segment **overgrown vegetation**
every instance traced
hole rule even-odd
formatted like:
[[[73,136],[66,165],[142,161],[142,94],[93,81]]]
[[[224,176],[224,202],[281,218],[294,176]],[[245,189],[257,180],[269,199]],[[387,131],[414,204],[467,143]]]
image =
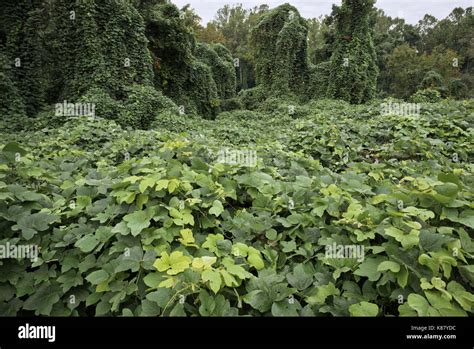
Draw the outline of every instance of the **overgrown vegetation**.
[[[416,27],[375,10],[373,0],[345,0],[324,19],[305,20],[289,3],[270,10],[266,5],[253,9],[225,6],[205,29],[189,5],[181,10],[165,0],[116,1],[23,0],[0,5],[0,316],[40,315],[62,316],[472,316],[474,276],[474,101],[472,97],[472,59],[467,38],[472,31],[472,9],[455,9],[449,18],[438,22],[427,17]],[[12,246],[39,252],[28,257],[6,255]],[[455,43],[445,41],[443,29]]]
[[[37,244],[42,248],[39,260],[1,260],[1,314],[74,315],[286,315],[472,315],[473,257],[473,155],[472,102],[424,104],[421,116],[380,115],[379,104],[356,107],[341,102],[324,101],[298,106],[295,115],[288,115],[284,104],[272,111],[222,113],[215,121],[170,116],[154,126],[162,131],[126,131],[112,121],[75,117],[59,128],[16,134],[2,134],[5,144],[1,153],[0,212],[3,235],[0,243]],[[252,169],[218,163],[216,156],[221,147],[256,149],[259,164]],[[325,245],[362,245],[365,250],[364,260],[327,258]]]

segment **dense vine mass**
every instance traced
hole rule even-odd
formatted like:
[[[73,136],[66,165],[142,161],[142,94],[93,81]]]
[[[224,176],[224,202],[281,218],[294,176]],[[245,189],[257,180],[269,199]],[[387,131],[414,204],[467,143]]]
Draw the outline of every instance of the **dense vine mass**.
[[[290,3],[271,9],[264,5],[247,11],[240,6],[224,6],[205,28],[189,5],[181,10],[168,1],[152,0],[20,1],[0,3],[0,316],[40,315],[66,316],[472,316],[474,299],[474,144],[473,53],[474,21],[472,9],[455,9],[448,18],[439,21],[427,15],[416,27],[386,15],[369,0],[345,0],[324,18],[307,20]]]

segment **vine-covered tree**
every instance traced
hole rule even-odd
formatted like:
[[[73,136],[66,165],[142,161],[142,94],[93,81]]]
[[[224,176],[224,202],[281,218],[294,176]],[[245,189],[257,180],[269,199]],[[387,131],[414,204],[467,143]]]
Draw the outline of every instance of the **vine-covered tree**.
[[[5,55],[2,59],[8,67],[3,69],[8,77],[5,84],[10,86],[9,78],[13,84],[9,89],[12,92],[8,96],[15,96],[16,100],[11,102],[18,107],[13,108],[18,111],[24,110],[28,116],[35,116],[42,106],[44,102],[45,78],[44,72],[42,68],[43,64],[43,59],[41,39],[39,32],[43,25],[42,18],[43,14],[42,1],[38,0],[29,1],[23,0],[12,2],[3,2],[0,6],[0,21],[1,41],[0,46]],[[23,108],[17,108],[23,103]]]
[[[174,4],[160,1],[150,5],[141,10],[146,23],[146,34],[149,41],[149,48],[153,57],[154,77],[154,83],[155,87],[174,100],[180,106],[184,106],[184,113],[196,113],[208,118],[213,118],[218,110],[219,101],[216,84],[212,76],[211,68],[195,57],[196,43],[195,38],[190,28],[183,19],[181,12]]]
[[[308,29],[306,21],[300,15],[296,8],[288,4],[284,4],[264,14],[252,30],[252,42],[255,58],[257,83],[270,95],[280,96],[291,94],[305,97],[309,78],[309,65],[307,49],[307,39]]]
[[[55,0],[53,10],[53,26],[56,38],[54,45],[54,53],[59,60],[58,69],[61,74],[62,91],[57,98],[78,98],[91,88],[96,87],[104,88],[114,97],[120,99],[124,97],[126,87],[135,84],[152,84],[152,60],[148,50],[143,19],[135,8],[127,2],[111,0],[93,0],[74,3],[66,0]]]
[[[216,85],[219,98],[223,100],[235,97],[236,93],[236,75],[232,57],[229,50],[225,46],[218,44],[211,45],[203,43],[197,43],[196,56],[211,68],[212,75]]]
[[[331,65],[330,73],[327,90],[329,97],[342,99],[352,103],[362,103],[367,101],[374,97],[376,90],[376,86],[378,74],[376,51],[374,47],[372,30],[369,25],[369,20],[371,13],[374,9],[374,0],[343,0],[341,7],[333,6],[333,15],[335,19],[336,33],[337,37],[334,43],[334,50],[330,61]]]

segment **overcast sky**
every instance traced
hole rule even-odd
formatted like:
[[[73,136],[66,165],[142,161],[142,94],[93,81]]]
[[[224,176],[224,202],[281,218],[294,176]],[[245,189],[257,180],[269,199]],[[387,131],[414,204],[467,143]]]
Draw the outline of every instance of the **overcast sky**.
[[[332,4],[340,4],[342,0],[242,0],[171,0],[180,8],[186,4],[190,4],[205,23],[213,19],[217,10],[227,4],[233,4],[242,3],[246,9],[262,4],[267,4],[272,8],[287,2],[297,7],[303,17],[311,18],[331,13]],[[474,0],[377,0],[376,6],[383,9],[389,15],[393,17],[401,17],[411,24],[416,24],[427,13],[433,15],[438,19],[446,17],[456,7],[467,7],[474,6]]]

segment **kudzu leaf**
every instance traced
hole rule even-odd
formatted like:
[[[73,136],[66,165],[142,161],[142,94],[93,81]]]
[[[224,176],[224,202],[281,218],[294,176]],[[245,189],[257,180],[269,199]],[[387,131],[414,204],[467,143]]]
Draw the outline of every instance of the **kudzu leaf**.
[[[359,303],[353,304],[349,307],[349,312],[351,316],[358,317],[376,317],[379,311],[379,307],[376,304],[364,301]]]
[[[86,277],[86,280],[90,282],[92,284],[97,285],[108,280],[109,276],[109,275],[106,271],[102,270],[98,270],[98,271],[93,272]]]

